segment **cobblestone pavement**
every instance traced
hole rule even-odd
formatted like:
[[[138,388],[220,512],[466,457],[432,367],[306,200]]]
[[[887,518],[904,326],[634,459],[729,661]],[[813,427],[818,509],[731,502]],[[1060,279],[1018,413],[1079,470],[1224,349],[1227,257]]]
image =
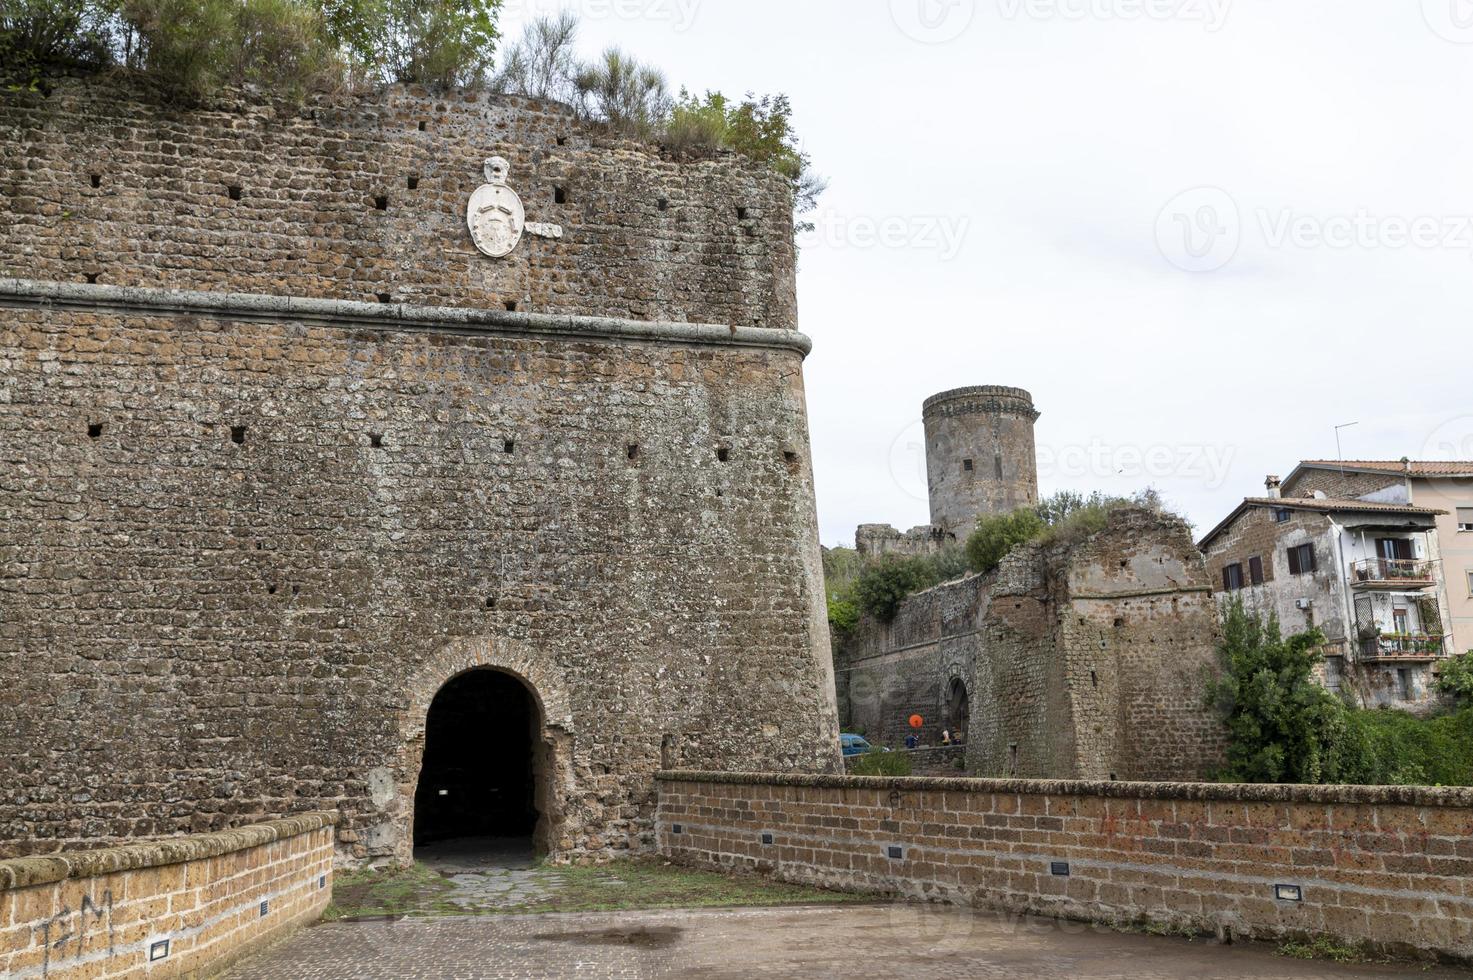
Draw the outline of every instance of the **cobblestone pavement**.
[[[930,980],[1041,978],[1158,980],[1230,978],[1469,978],[1466,973],[1393,966],[1350,966],[1288,959],[1258,945],[1220,946],[1205,942],[1110,932],[1079,924],[1061,924],[930,906],[877,905],[850,907],[638,912],[343,922],[316,926],[248,961],[226,975],[232,980],[300,980],[454,978],[663,978],[828,977]]]

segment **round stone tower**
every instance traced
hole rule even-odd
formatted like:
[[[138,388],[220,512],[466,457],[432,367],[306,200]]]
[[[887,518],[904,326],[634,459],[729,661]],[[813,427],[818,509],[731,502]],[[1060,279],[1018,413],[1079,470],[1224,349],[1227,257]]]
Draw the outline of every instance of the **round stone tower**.
[[[963,540],[980,516],[1010,512],[1038,501],[1038,487],[1034,427],[1040,413],[1035,410],[1030,392],[1017,388],[998,386],[979,386],[958,389],[935,395],[926,401],[923,409],[931,523]]]

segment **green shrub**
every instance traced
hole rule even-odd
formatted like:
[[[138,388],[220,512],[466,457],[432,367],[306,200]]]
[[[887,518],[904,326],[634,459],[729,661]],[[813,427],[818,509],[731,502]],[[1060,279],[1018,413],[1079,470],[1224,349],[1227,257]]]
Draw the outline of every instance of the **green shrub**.
[[[792,181],[795,214],[802,215],[814,209],[827,184],[813,169],[793,127],[791,101],[783,94],[733,100],[716,91],[698,97],[683,88],[678,98],[671,99],[663,74],[614,47],[592,62],[580,62],[572,50],[577,31],[576,17],[568,13],[534,19],[511,47],[492,84],[497,91],[565,101],[576,106],[585,118],[604,123],[619,133],[660,142],[674,157],[705,158],[724,150],[733,151],[772,168]],[[806,230],[812,225],[800,224],[796,230]]]
[[[857,628],[861,615],[859,605],[852,596],[837,596],[829,595],[827,602],[827,613],[832,634],[837,640],[849,635]]]
[[[1127,507],[1163,510],[1161,498],[1155,490],[1147,489],[1131,497],[1115,497],[1096,492],[1087,497],[1072,491],[1061,491],[1043,500],[1036,506],[1019,509],[1011,514],[983,517],[966,542],[966,552],[972,570],[984,574],[995,570],[1007,554],[1017,547],[1031,542],[1040,544],[1077,543],[1106,528],[1111,512]]]
[[[976,572],[986,574],[997,568],[1005,556],[1015,548],[1041,537],[1048,527],[1035,508],[1022,508],[1010,514],[985,517],[979,521],[975,530],[967,539],[965,550],[971,569]]]
[[[580,98],[581,109],[586,117],[603,122],[616,131],[643,139],[651,138],[664,124],[671,109],[665,76],[657,69],[641,62],[617,48],[608,48],[600,58],[581,67],[573,81]]]
[[[879,749],[872,750],[856,758],[851,769],[852,774],[857,775],[894,777],[909,776],[912,772],[911,760],[903,753],[883,751]]]
[[[885,623],[892,622],[901,604],[908,596],[964,575],[967,570],[966,557],[960,548],[951,547],[931,555],[902,557],[887,556],[866,566],[859,575],[853,586],[853,598],[860,612]]]
[[[309,89],[327,86],[343,76],[344,65],[317,6],[297,0],[124,0],[121,10],[126,38],[124,66],[140,71],[174,94],[193,98],[228,86],[257,85],[286,97],[298,97]]]
[[[897,613],[900,605],[907,597],[936,583],[932,571],[925,559],[918,557],[886,558],[872,565],[861,574],[855,586],[855,593],[860,609],[882,622],[891,622]]]
[[[12,80],[35,77],[46,66],[69,65],[99,66],[111,63],[115,32],[118,27],[116,3],[93,0],[0,0],[0,71]]]

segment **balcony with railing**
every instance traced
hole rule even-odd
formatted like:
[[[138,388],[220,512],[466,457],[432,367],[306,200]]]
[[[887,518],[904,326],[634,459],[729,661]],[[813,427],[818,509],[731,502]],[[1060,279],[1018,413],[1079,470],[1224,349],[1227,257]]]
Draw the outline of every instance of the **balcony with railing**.
[[[1437,562],[1421,560],[1376,558],[1355,562],[1352,567],[1352,588],[1363,591],[1420,591],[1436,587]]]
[[[1447,650],[1447,636],[1438,634],[1387,634],[1362,640],[1361,661],[1398,662],[1426,662],[1444,658]]]

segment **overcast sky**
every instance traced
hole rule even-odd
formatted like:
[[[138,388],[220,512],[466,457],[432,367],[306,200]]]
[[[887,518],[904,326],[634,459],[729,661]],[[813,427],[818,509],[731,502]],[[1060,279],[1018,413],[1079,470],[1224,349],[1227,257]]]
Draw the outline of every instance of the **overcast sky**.
[[[1037,428],[1042,489],[1130,491],[1153,484],[1204,533],[1271,472],[1286,475],[1299,458],[1336,457],[1335,426],[1342,423],[1346,458],[1473,458],[1473,123],[1473,0],[534,0],[509,0],[501,22],[511,37],[530,14],[569,6],[581,14],[586,54],[613,43],[663,67],[675,88],[789,93],[806,150],[832,182],[803,246],[799,279],[801,327],[817,344],[805,368],[823,543],[851,544],[857,523],[924,524],[928,519],[920,445],[920,403],[931,393],[974,383],[1027,387],[1043,414]]]

